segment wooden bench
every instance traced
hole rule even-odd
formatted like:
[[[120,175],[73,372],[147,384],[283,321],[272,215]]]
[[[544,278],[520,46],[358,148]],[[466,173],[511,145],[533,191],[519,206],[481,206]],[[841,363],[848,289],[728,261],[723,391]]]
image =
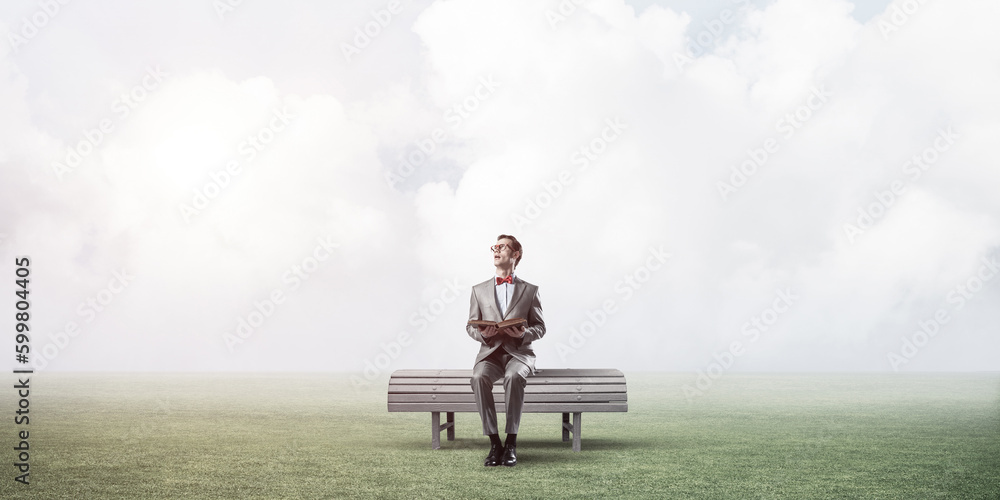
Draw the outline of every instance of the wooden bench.
[[[573,438],[572,451],[581,451],[581,417],[583,412],[627,412],[626,379],[621,371],[614,369],[537,369],[535,374],[527,378],[523,413],[562,413],[562,432],[563,442]],[[447,440],[453,441],[455,427],[454,412],[477,412],[471,384],[472,370],[397,370],[391,376],[388,389],[388,412],[431,412],[431,449],[440,449],[440,432],[447,429]],[[504,412],[504,397],[502,377],[494,386],[494,399],[498,412]],[[441,424],[439,415],[446,412],[446,422]],[[571,424],[569,417],[571,412],[574,416]]]

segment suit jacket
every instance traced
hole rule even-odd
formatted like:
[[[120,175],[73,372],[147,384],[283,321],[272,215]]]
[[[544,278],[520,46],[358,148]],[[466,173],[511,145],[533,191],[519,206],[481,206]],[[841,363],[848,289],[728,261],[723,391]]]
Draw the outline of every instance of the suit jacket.
[[[516,359],[524,363],[535,373],[535,356],[530,344],[544,335],[545,326],[538,294],[538,287],[523,280],[515,275],[513,280],[514,290],[505,315],[501,315],[499,304],[496,297],[495,279],[490,279],[472,287],[469,321],[475,320],[500,321],[515,318],[525,318],[528,323],[523,337],[518,339],[500,333],[487,339],[483,338],[478,327],[467,324],[467,334],[482,344],[476,358],[476,363],[484,359],[497,349],[504,349]]]

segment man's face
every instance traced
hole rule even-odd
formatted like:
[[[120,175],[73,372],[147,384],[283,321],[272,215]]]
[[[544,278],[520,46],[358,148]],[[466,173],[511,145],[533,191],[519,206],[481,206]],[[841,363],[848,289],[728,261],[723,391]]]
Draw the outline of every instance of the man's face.
[[[495,266],[509,268],[513,267],[516,257],[518,253],[513,251],[511,247],[512,241],[507,238],[501,238],[493,247],[493,258]]]

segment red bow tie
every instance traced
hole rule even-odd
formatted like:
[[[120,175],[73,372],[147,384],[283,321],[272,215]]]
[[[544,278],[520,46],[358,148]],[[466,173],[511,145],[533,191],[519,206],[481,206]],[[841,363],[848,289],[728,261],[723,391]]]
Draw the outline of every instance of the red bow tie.
[[[496,277],[496,285],[501,285],[499,284],[506,283],[513,284],[513,282],[512,275],[508,275],[506,278]]]

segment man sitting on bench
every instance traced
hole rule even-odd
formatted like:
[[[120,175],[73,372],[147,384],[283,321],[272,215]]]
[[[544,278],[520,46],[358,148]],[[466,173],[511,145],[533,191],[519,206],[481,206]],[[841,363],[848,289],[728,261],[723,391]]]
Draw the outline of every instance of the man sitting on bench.
[[[523,255],[522,246],[513,236],[502,234],[497,238],[497,244],[491,247],[496,276],[473,287],[467,333],[482,344],[474,365],[471,383],[478,411],[482,420],[484,435],[489,435],[491,447],[484,466],[516,466],[516,438],[522,410],[527,376],[535,373],[534,362],[536,358],[530,344],[544,335],[545,327],[538,295],[538,287],[514,276],[514,270]],[[496,411],[492,390],[494,383],[502,377],[504,381],[507,441],[502,445],[499,436]],[[519,318],[527,321],[518,325],[499,328],[494,324]]]

